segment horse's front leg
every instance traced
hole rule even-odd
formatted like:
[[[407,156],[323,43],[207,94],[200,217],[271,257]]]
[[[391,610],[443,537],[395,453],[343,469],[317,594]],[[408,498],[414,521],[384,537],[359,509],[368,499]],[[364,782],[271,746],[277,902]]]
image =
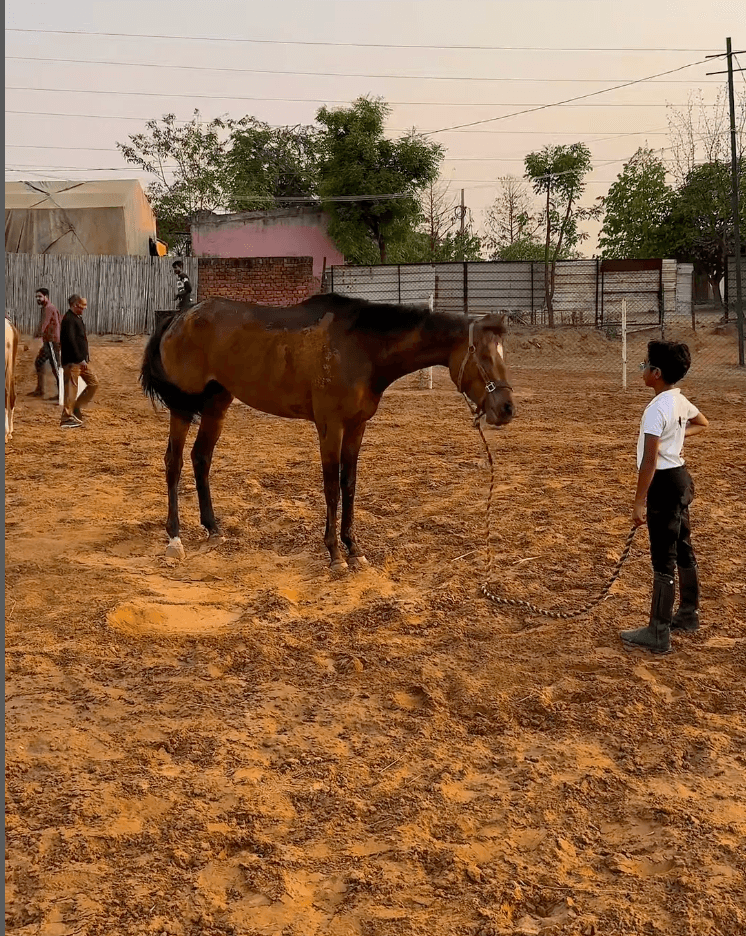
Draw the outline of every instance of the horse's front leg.
[[[179,535],[180,531],[178,500],[178,486],[183,464],[183,451],[191,421],[188,417],[172,412],[170,419],[170,427],[169,440],[164,459],[168,492],[168,514],[166,530],[170,540],[166,550],[166,557],[184,559],[185,552]]]
[[[209,474],[214,450],[221,434],[227,410],[233,399],[230,394],[224,391],[210,400],[202,413],[200,427],[191,454],[200,512],[200,521],[206,530],[212,543],[223,541],[214,512],[209,481]]]
[[[327,515],[324,542],[329,551],[332,571],[344,571],[347,567],[347,563],[342,553],[337,533],[337,514],[340,491],[340,460],[342,441],[342,426],[327,423],[317,426],[319,437]]]
[[[358,425],[346,428],[343,436],[341,456],[341,479],[342,501],[341,538],[349,553],[348,563],[351,568],[359,568],[367,564],[364,554],[357,542],[354,530],[354,500],[355,496],[358,456],[367,423],[363,421]]]

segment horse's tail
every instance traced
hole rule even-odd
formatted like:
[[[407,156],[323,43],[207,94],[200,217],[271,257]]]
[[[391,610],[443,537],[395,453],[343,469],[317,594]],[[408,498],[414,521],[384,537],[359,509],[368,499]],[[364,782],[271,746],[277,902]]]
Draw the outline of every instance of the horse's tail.
[[[162,338],[180,314],[175,312],[171,315],[164,315],[157,324],[145,348],[140,376],[140,381],[144,392],[154,404],[158,401],[165,405],[169,410],[192,420],[202,412],[207,401],[223,388],[214,381],[209,382],[201,393],[189,393],[182,390],[167,376],[163,365],[160,346]]]

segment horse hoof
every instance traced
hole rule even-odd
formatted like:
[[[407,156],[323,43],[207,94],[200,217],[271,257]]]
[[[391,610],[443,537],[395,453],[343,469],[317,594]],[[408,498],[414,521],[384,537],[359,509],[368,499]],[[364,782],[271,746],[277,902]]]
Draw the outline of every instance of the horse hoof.
[[[369,563],[365,556],[348,557],[348,565],[351,570],[356,571],[360,571],[368,567]]]
[[[211,533],[208,537],[207,544],[206,544],[208,549],[212,549],[217,547],[225,543],[226,539],[225,535],[216,531],[215,533]]]
[[[170,540],[165,553],[166,558],[173,558],[181,560],[185,558],[185,551],[183,546],[179,537],[175,537]]]
[[[330,570],[334,573],[342,573],[348,571],[348,563],[344,559],[340,558],[335,560],[331,562],[330,566]]]

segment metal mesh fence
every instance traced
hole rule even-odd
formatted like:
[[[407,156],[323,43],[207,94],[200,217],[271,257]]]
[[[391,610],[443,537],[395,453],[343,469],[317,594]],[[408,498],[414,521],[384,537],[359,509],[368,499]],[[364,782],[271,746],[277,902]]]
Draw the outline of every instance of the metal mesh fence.
[[[629,261],[578,260],[556,263],[553,282],[547,280],[543,262],[464,262],[433,264],[411,264],[330,268],[324,277],[324,290],[376,301],[399,303],[432,302],[437,311],[481,315],[496,312],[507,315],[510,330],[518,340],[536,343],[550,345],[564,333],[573,333],[580,352],[565,363],[569,366],[588,366],[589,361],[580,348],[581,343],[603,349],[606,358],[609,342],[616,344],[614,350],[617,386],[621,383],[623,332],[626,336],[629,372],[644,358],[647,341],[657,336],[694,342],[697,335],[715,335],[704,365],[713,373],[733,373],[746,381],[746,370],[738,367],[738,334],[734,323],[723,322],[723,309],[701,309],[692,304],[692,264],[679,264],[675,260]],[[622,316],[626,308],[626,328]]]

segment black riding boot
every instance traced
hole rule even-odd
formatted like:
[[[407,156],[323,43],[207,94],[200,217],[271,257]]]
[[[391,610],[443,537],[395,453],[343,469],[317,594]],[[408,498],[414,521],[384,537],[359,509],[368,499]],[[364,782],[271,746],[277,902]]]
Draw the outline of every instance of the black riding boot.
[[[686,568],[678,567],[679,583],[679,607],[671,620],[671,629],[690,632],[697,631],[700,625],[699,618],[699,589],[698,568],[696,564]]]
[[[649,624],[645,627],[621,632],[620,635],[625,644],[649,650],[656,653],[666,653],[670,651],[670,630],[675,594],[674,580],[672,576],[655,572],[654,577],[650,619]]]

